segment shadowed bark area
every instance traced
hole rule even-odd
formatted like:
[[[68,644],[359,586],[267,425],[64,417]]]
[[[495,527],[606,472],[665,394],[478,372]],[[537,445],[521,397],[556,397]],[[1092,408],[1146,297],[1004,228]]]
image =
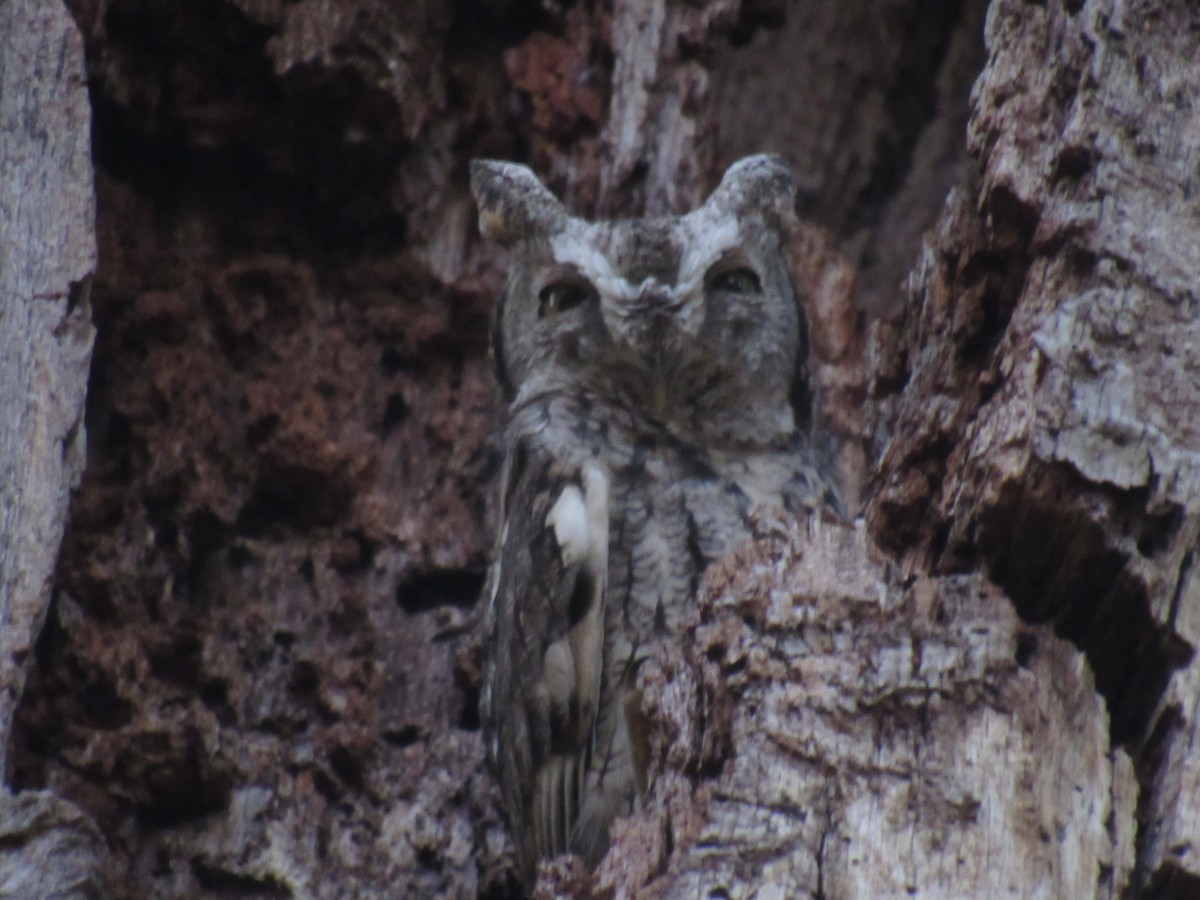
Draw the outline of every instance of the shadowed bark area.
[[[478,729],[480,591],[492,545],[500,402],[489,375],[487,326],[503,267],[479,242],[465,165],[476,155],[529,161],[579,215],[681,212],[701,200],[727,162],[749,151],[783,152],[804,186],[797,207],[811,222],[789,250],[812,327],[814,385],[851,497],[863,493],[863,520],[759,521],[755,539],[708,573],[684,642],[659,646],[638,675],[652,732],[652,784],[642,812],[616,825],[614,849],[594,874],[567,860],[545,866],[538,896],[1192,897],[1200,889],[1199,586],[1192,574],[1198,527],[1197,174],[1200,19],[1185,0],[953,3],[781,0],[606,2],[279,0],[69,0],[68,8],[13,0],[0,6],[0,115],[23,126],[0,129],[4,238],[4,279],[0,407],[41,410],[44,429],[1,428],[3,643],[0,739],[9,790],[0,812],[0,893],[57,857],[78,889],[125,897],[521,896]],[[78,418],[86,375],[86,469]],[[93,120],[89,164],[83,71]]]

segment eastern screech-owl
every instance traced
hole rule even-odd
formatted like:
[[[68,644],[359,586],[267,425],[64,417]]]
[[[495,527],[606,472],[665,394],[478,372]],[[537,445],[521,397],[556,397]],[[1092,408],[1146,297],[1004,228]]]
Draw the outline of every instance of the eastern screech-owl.
[[[508,286],[496,310],[492,345],[498,377],[510,405],[504,444],[502,517],[485,621],[487,654],[481,717],[526,879],[540,859],[573,850],[593,864],[605,853],[612,819],[633,810],[645,788],[645,753],[634,685],[640,654],[658,636],[682,637],[682,622],[706,566],[748,535],[748,511],[760,502],[790,509],[837,504],[829,469],[810,434],[805,320],[791,284],[781,244],[793,219],[794,181],[777,157],[755,155],[732,166],[706,204],[682,218],[591,222],[572,217],[527,167],[477,160],[470,171],[483,235],[509,250]]]

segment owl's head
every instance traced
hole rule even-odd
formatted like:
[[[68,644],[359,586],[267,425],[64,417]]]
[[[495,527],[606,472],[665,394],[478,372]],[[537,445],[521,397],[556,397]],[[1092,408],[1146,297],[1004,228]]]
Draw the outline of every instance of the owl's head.
[[[470,169],[482,234],[509,250],[508,286],[496,312],[493,347],[498,376],[510,400],[567,384],[651,417],[680,432],[717,438],[763,440],[794,431],[793,398],[807,393],[802,383],[808,338],[784,257],[783,242],[793,223],[794,180],[778,157],[761,155],[743,159],[729,168],[717,189],[701,207],[679,218],[590,222],[572,216],[527,167],[510,163],[475,160]]]

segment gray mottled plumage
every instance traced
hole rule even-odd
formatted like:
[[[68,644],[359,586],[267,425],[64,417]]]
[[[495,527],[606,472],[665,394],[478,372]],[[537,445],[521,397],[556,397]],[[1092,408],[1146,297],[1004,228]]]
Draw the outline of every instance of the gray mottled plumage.
[[[487,656],[482,711],[484,728],[526,877],[539,859],[572,850],[593,863],[604,854],[611,820],[636,808],[646,777],[633,683],[641,649],[656,637],[678,635],[704,569],[748,534],[748,510],[758,503],[793,509],[837,502],[827,467],[808,431],[805,327],[785,263],[781,242],[793,221],[794,180],[775,157],[755,156],[733,165],[705,205],[682,218],[604,222],[577,220],[524,166],[481,160],[471,166],[482,233],[509,251],[509,282],[494,319],[494,354],[499,379],[510,405],[505,437],[502,520],[485,619]]]

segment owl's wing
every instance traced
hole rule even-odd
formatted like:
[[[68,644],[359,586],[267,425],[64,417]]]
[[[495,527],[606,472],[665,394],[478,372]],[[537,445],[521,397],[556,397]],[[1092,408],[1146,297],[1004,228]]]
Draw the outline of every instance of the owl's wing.
[[[502,532],[492,580],[489,614],[489,674],[483,716],[505,803],[524,869],[530,875],[538,859],[566,852],[571,830],[578,816],[585,771],[591,750],[600,692],[604,638],[604,609],[608,562],[608,477],[595,463],[566,467],[528,441],[515,440],[505,461]]]

